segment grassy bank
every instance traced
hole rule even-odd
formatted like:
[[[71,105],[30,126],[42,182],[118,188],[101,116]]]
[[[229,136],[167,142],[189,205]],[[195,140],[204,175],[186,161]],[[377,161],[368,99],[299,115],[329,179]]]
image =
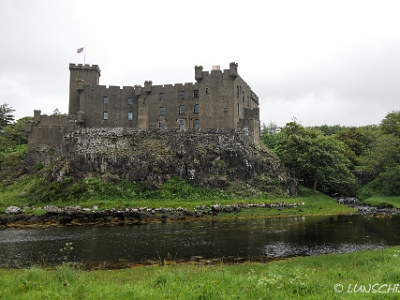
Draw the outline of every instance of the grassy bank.
[[[246,204],[266,204],[282,202],[289,203],[303,203],[305,204],[294,208],[286,208],[264,209],[259,208],[245,209],[238,213],[235,217],[262,216],[275,216],[279,217],[305,215],[322,215],[348,213],[354,211],[349,207],[337,204],[334,200],[320,193],[312,193],[309,189],[301,187],[299,196],[295,197],[265,193],[256,190],[245,184],[232,185],[225,190],[194,188],[181,178],[173,178],[158,190],[149,190],[124,181],[118,184],[106,183],[94,178],[86,179],[79,182],[74,182],[68,178],[60,182],[45,183],[44,177],[25,176],[12,185],[0,187],[0,216],[8,206],[15,205],[21,207],[27,207],[23,210],[28,214],[41,214],[45,213],[43,206],[51,204],[61,207],[70,206],[79,206],[89,208],[97,206],[99,210],[114,208],[118,209],[147,207],[152,208],[162,207],[167,208],[174,208],[181,207],[188,210],[193,211],[196,206],[219,204],[224,205],[241,203]],[[220,217],[229,216],[234,214],[225,214],[221,213]]]
[[[365,202],[365,203],[372,206],[380,206],[391,205],[396,208],[400,208],[400,196],[392,197],[374,196],[363,201]]]
[[[37,268],[10,270],[0,270],[0,299],[169,299],[330,299],[370,299],[374,296],[378,299],[399,299],[400,287],[394,285],[400,283],[400,272],[398,268],[400,260],[400,247],[392,247],[387,249],[341,254],[332,254],[271,262],[266,264],[252,263],[233,265],[200,266],[171,264],[157,267],[140,267],[131,269],[100,271],[80,271],[64,265],[54,270],[45,270]],[[376,286],[367,293],[370,284]],[[367,290],[360,290],[360,285],[364,285]],[[335,285],[337,290],[342,293],[335,292]]]

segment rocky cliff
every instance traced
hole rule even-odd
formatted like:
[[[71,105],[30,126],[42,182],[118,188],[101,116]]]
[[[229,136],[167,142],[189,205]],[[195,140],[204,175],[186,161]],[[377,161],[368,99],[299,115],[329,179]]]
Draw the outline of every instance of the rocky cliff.
[[[133,182],[146,183],[152,188],[156,188],[160,186],[173,176],[179,176],[187,180],[192,186],[225,188],[229,183],[242,182],[266,192],[277,192],[282,191],[290,195],[297,195],[297,186],[295,181],[287,174],[278,158],[267,149],[254,144],[252,136],[245,132],[230,130],[187,131],[183,132],[153,130],[149,131],[125,130],[121,128],[85,128],[71,133],[64,137],[64,143],[58,147],[29,149],[25,162],[25,166],[29,171],[39,164],[51,165],[51,180],[59,180],[66,176],[81,179],[88,176],[95,176],[110,181],[116,181],[123,179]]]

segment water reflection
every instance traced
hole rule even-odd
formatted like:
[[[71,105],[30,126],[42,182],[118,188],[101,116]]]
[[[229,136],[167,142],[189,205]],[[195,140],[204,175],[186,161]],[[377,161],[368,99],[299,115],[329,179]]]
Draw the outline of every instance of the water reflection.
[[[257,260],[330,253],[334,252],[341,253],[365,249],[375,249],[383,246],[400,244],[399,224],[400,218],[382,219],[355,215],[351,216],[310,217],[259,219],[216,222],[175,223],[109,227],[69,227],[38,229],[0,229],[0,265],[8,267],[31,265],[44,261],[49,264],[56,264],[62,261],[60,250],[68,242],[72,242],[74,248],[69,259],[82,263],[95,263],[122,261],[139,262],[169,257],[178,260],[188,260],[195,255],[209,259],[225,257],[238,257]]]

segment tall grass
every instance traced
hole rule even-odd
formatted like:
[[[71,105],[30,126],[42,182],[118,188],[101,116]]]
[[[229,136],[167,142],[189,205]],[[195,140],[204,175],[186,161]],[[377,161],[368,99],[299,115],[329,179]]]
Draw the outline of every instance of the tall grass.
[[[35,268],[15,270],[0,270],[0,299],[322,299],[398,299],[399,294],[384,287],[380,292],[361,292],[360,285],[367,287],[369,284],[390,285],[398,284],[400,280],[400,272],[398,268],[400,261],[400,246],[385,249],[342,254],[332,254],[271,262],[266,264],[254,263],[247,263],[236,265],[211,265],[207,266],[189,265],[169,265],[154,267],[141,267],[130,269],[102,271],[87,271],[77,270],[65,264],[54,270],[47,270]],[[341,293],[335,291],[339,284]]]

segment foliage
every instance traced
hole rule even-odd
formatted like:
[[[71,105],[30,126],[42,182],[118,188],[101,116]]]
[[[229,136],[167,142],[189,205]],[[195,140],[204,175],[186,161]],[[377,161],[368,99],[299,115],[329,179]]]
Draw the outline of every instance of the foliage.
[[[53,109],[52,115],[55,116],[60,116],[62,114],[60,110],[57,108],[54,110]]]
[[[14,119],[14,115],[12,114],[15,110],[12,108],[6,103],[0,105],[0,131],[4,130],[6,127],[13,123]]]
[[[356,127],[352,127],[341,130],[335,136],[336,139],[342,142],[346,145],[345,151],[345,155],[351,163],[351,169],[359,165],[358,157],[363,153],[364,147],[364,133]]]
[[[396,164],[390,167],[387,167],[385,171],[381,172],[377,178],[363,187],[359,195],[360,199],[367,199],[374,196],[400,196],[400,164]]]
[[[13,148],[3,148],[0,152],[0,183],[5,184],[5,183],[9,184],[17,180],[19,176],[21,176],[24,172],[22,165],[27,151],[27,144],[24,145],[16,146]]]
[[[339,132],[347,129],[347,127],[346,126],[336,125],[331,126],[324,124],[326,125],[318,126],[314,126],[310,128],[316,130],[323,132],[321,133],[326,136],[330,136],[339,133]]]
[[[374,180],[363,187],[359,196],[364,199],[374,196],[400,196],[400,190],[399,184],[400,180],[400,176],[399,172],[400,168],[400,111],[394,111],[390,113],[381,121],[380,126],[375,126],[361,127],[360,130],[363,131],[365,139],[364,144],[364,150],[362,154],[359,158],[360,164],[367,170],[378,175]]]
[[[261,137],[261,142],[267,147],[271,149],[274,149],[282,137],[283,135],[280,131],[280,129],[275,131],[268,130],[264,124],[264,126],[261,132],[260,139]]]
[[[399,138],[400,138],[400,111],[393,111],[389,113],[388,113],[384,119],[381,122],[380,126],[383,133],[388,134],[392,134]]]
[[[28,140],[28,138],[25,132],[25,122],[34,119],[31,117],[25,117],[18,120],[14,123],[9,125],[1,132],[0,133],[0,150],[6,148],[10,148],[25,144],[27,144]]]
[[[385,196],[374,196],[372,197],[367,197],[363,202],[368,205],[373,206],[386,206],[390,205],[394,207],[399,209],[400,207],[400,196],[387,197]]]
[[[175,195],[180,194],[183,196],[188,196],[190,193],[192,188],[191,187],[186,180],[180,177],[176,176],[166,182],[161,188],[161,194],[165,197],[170,197]]]
[[[287,167],[292,171],[295,177],[302,180],[306,186],[312,187],[315,192],[317,188],[325,193],[336,192],[349,192],[349,186],[354,185],[355,179],[349,170],[349,162],[345,155],[345,147],[343,143],[339,142],[332,137],[324,136],[321,132],[314,129],[307,129],[303,127],[295,122],[289,122],[281,131],[282,137],[273,150]]]
[[[25,121],[32,119],[27,117],[18,120],[17,122],[10,124],[5,121],[2,123],[7,123],[7,126],[0,131],[0,182],[4,184],[13,182],[20,176],[24,173],[22,165],[27,151],[27,137],[25,131]],[[8,117],[9,121],[10,121],[14,118]],[[0,107],[3,109],[4,105]]]
[[[363,162],[370,169],[375,171],[382,172],[387,168],[400,163],[400,139],[392,134],[383,134],[377,138],[375,142],[372,143],[370,148],[366,154],[363,158]]]

